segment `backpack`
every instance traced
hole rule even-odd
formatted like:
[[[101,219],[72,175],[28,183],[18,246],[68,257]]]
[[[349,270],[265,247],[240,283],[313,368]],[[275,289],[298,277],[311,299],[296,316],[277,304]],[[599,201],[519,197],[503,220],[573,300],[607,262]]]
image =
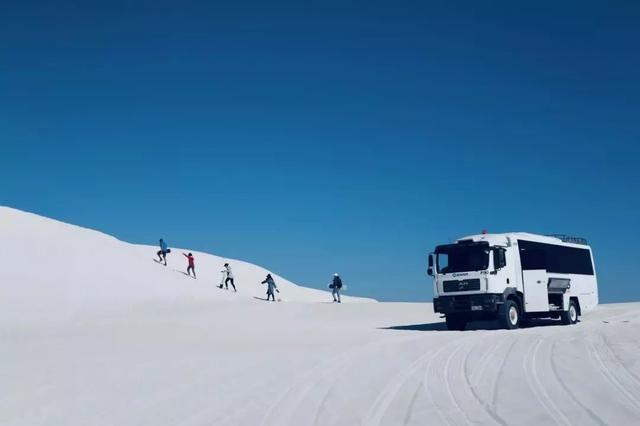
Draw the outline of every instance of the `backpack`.
[[[336,288],[341,289],[342,287],[342,282],[340,277],[335,277],[332,285],[334,286],[331,288]]]

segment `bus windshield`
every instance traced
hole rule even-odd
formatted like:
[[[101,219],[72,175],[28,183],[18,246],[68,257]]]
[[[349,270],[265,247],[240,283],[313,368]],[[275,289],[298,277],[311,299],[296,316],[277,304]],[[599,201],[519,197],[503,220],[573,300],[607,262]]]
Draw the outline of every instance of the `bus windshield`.
[[[488,269],[489,263],[489,246],[486,244],[451,244],[453,245],[440,246],[436,248],[436,257],[437,271],[442,274],[461,272],[479,271]]]

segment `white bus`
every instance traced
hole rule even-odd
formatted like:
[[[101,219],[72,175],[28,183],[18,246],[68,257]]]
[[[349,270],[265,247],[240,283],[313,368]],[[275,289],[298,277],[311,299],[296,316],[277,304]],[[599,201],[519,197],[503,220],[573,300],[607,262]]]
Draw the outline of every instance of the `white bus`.
[[[451,330],[464,330],[469,321],[497,319],[504,328],[513,329],[532,318],[558,318],[567,325],[576,323],[579,316],[593,309],[598,303],[598,292],[595,267],[591,250],[586,241],[580,238],[564,236],[545,236],[526,233],[483,234],[459,238],[455,243],[437,246],[434,252],[429,254],[428,274],[433,277],[434,311],[445,315],[447,327]]]

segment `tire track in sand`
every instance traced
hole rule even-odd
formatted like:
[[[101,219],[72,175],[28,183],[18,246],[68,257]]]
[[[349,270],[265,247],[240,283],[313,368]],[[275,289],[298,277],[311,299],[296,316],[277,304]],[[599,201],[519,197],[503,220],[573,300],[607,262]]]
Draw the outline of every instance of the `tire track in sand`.
[[[432,350],[421,356],[403,370],[388,384],[383,389],[375,400],[368,412],[363,418],[362,424],[367,425],[379,425],[390,406],[395,399],[402,388],[426,362],[438,352],[437,350]]]
[[[495,353],[502,342],[502,341],[494,344],[490,349],[485,352],[478,362],[478,366],[476,370],[470,372],[469,377],[469,381],[471,385],[476,386],[478,385],[482,378],[488,365],[490,364],[491,358]],[[469,352],[465,360],[465,369],[467,365]]]
[[[508,348],[505,354],[499,367],[498,372],[492,384],[491,402],[490,405],[493,411],[497,413],[497,406],[496,408],[499,384],[503,375],[508,357],[519,338],[516,336],[511,343]]]
[[[457,423],[456,419],[451,417],[450,413],[459,413],[467,425],[476,423],[468,417],[471,410],[463,408],[453,390],[450,379],[450,373],[451,365],[458,353],[466,346],[468,347],[468,353],[462,357],[458,370],[464,376],[466,376],[465,371],[464,363],[467,358],[469,353],[472,353],[476,345],[466,345],[467,340],[463,341],[454,341],[450,344],[458,343],[457,348],[448,355],[444,363],[442,376],[436,374],[432,374],[432,368],[433,362],[437,359],[441,352],[449,347],[444,347],[433,356],[425,368],[422,385],[432,406],[436,413],[443,423],[449,424],[453,424]],[[444,383],[444,388],[446,395],[445,401],[436,401],[431,382],[437,377],[441,377]],[[476,400],[473,394],[471,397],[472,404],[479,409],[481,413],[486,415],[484,422],[488,420],[494,420],[492,413],[488,411],[486,405],[481,402]],[[469,377],[463,377],[461,383],[466,384]],[[475,336],[479,339],[483,339],[486,336],[483,332],[480,336]],[[412,409],[416,399],[415,394],[410,409]],[[404,420],[411,419],[408,413]],[[473,393],[470,389],[468,393]]]
[[[459,340],[450,340],[438,349],[427,353],[420,357],[408,367],[401,371],[400,375],[391,381],[378,396],[372,405],[368,413],[362,420],[362,425],[379,425],[382,421],[390,406],[406,383],[414,377],[414,374],[422,368],[428,370],[434,358],[454,344],[459,342]],[[405,415],[405,424],[409,421],[411,412],[419,391],[423,387],[424,377],[417,387],[411,399]],[[432,404],[443,422],[448,423],[436,406]],[[467,336],[462,339],[467,340],[474,336]]]
[[[334,380],[324,393],[315,413],[313,424],[317,426],[320,422],[321,415],[325,407],[329,397],[336,384]],[[419,366],[421,362],[432,353],[428,352],[421,356],[400,372],[399,377],[403,377],[402,383],[409,380],[411,377],[410,373]],[[378,403],[381,396],[383,396],[390,387],[396,388],[391,383],[385,387],[376,400],[376,402],[370,409],[371,412],[376,407],[381,406]],[[344,363],[338,371],[342,371],[351,366],[351,364]],[[373,419],[366,422],[365,424],[379,424]],[[420,338],[413,338],[411,339],[404,339],[410,342]],[[400,381],[399,378],[391,381],[394,382]],[[383,406],[387,403],[384,401]]]
[[[425,368],[425,363],[427,368],[436,356],[454,344],[474,338],[474,335],[469,335],[458,339],[448,341],[439,349],[430,351],[421,356],[405,368],[390,381],[379,394],[370,408],[367,414],[363,417],[362,424],[367,425],[379,425],[382,421],[389,408],[402,389],[415,375],[421,368]],[[417,397],[419,391],[423,385],[423,380],[421,380],[414,393],[410,401],[405,417],[405,425],[410,417],[410,412]]]
[[[597,364],[598,370],[603,377],[608,381],[611,386],[615,389],[628,401],[638,414],[640,414],[640,401],[622,384],[620,379],[616,378],[616,374],[606,364],[603,360],[598,350],[593,342],[587,342],[587,347],[591,358]]]
[[[557,341],[552,342],[550,360],[551,366],[551,370],[555,377],[556,381],[567,395],[579,406],[580,406],[595,423],[602,426],[606,426],[606,423],[586,405],[580,401],[568,385],[562,379],[558,372],[557,363],[555,356]]]
[[[600,334],[599,336],[603,344],[603,346],[606,350],[617,363],[626,373],[629,378],[639,386],[640,386],[640,377],[628,368],[624,363],[620,356],[616,353],[611,344],[608,338],[604,334]]]
[[[435,400],[432,392],[429,385],[430,370],[433,360],[450,345],[446,345],[437,351],[431,359],[430,359],[425,367],[425,373],[421,384],[426,392],[428,398],[431,404],[435,410],[438,416],[444,424],[451,425],[447,415],[444,412],[438,405]],[[449,343],[453,345],[453,342]]]
[[[399,345],[405,342],[419,339],[419,337],[411,336],[389,340],[385,339],[371,341],[360,346],[353,347],[334,356],[310,368],[300,375],[288,386],[282,391],[278,395],[269,406],[260,423],[262,425],[282,425],[291,424],[291,419],[303,404],[305,399],[310,392],[330,376],[336,377],[336,371],[345,366],[349,361],[354,359],[358,352],[369,350],[376,347],[391,344]],[[321,411],[327,398],[326,392],[320,405],[316,410],[316,417],[319,416],[318,411]]]
[[[443,375],[445,382],[445,388],[451,401],[452,401],[457,410],[461,413],[468,425],[474,424],[469,418],[466,410],[464,410],[455,397],[452,390],[449,378],[449,369],[451,362],[455,357],[458,352],[463,348],[464,344],[462,343],[449,355],[445,363],[444,371]]]
[[[526,380],[536,399],[553,420],[558,424],[564,424],[568,426],[572,426],[572,424],[566,416],[555,404],[546,391],[545,387],[541,383],[537,369],[537,354],[544,339],[538,337],[538,339],[533,345],[533,350],[530,350],[523,359],[523,368]]]
[[[411,419],[415,404],[417,400],[420,390],[424,388],[424,377],[423,377],[414,391],[406,410],[403,423],[406,425],[411,421]],[[429,364],[426,365],[425,370],[428,370],[430,364],[433,358],[445,349],[450,346],[455,342],[450,340],[444,347],[439,350],[432,353],[428,360]],[[434,404],[434,408],[438,409],[437,408]]]

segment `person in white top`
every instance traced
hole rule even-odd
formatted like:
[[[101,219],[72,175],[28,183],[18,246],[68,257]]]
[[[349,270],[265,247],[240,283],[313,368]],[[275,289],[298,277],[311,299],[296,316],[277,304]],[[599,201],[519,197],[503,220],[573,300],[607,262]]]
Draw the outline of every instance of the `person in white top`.
[[[237,292],[237,290],[234,283],[234,276],[231,268],[229,264],[225,262],[224,267],[225,268],[222,272],[226,273],[226,278],[224,281],[225,288],[228,289],[228,285],[230,282],[232,286],[234,291]],[[221,283],[219,287],[219,288],[223,288],[223,283]]]

